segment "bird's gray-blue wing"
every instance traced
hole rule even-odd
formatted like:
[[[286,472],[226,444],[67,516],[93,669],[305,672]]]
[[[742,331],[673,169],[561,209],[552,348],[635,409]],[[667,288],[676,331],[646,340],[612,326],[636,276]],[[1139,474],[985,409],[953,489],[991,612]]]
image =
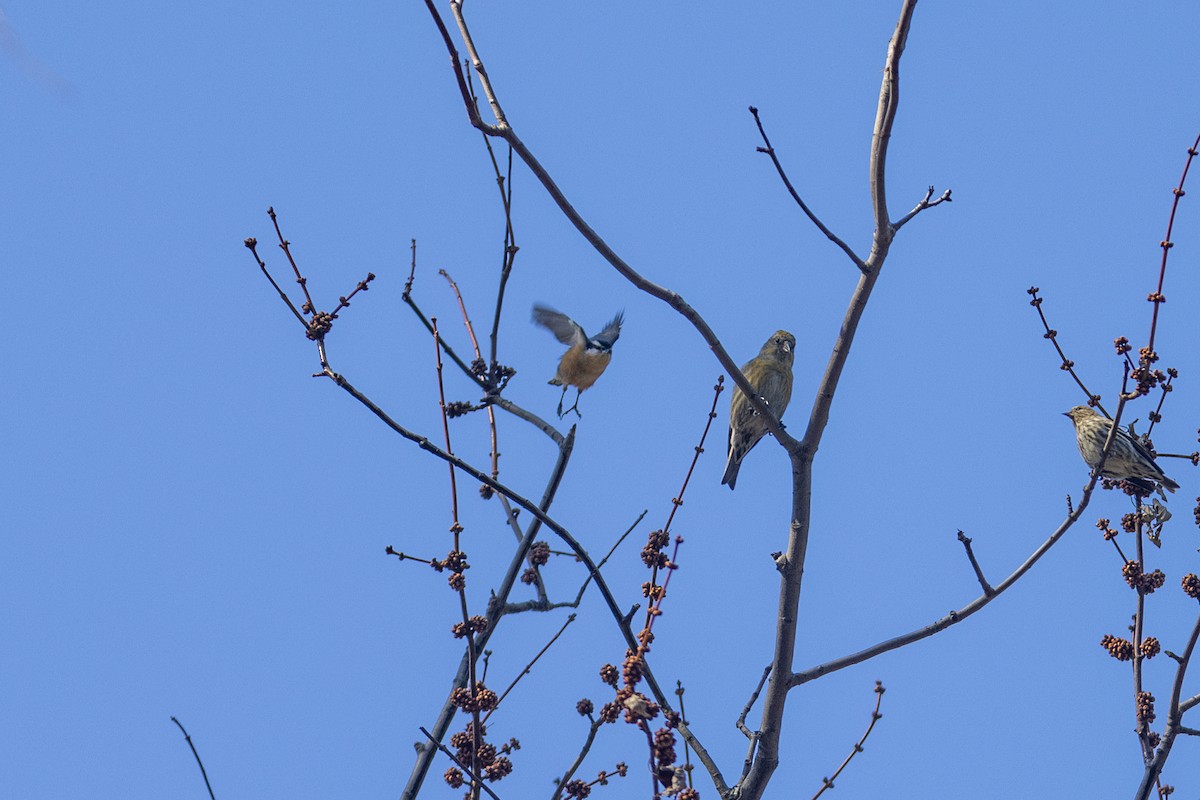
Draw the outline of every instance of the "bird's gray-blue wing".
[[[587,337],[582,327],[564,314],[548,307],[540,305],[534,305],[532,315],[533,321],[551,331],[559,341],[566,345],[573,346],[586,343]]]
[[[610,349],[620,336],[620,331],[623,321],[623,311],[617,313],[601,332],[594,337]]]

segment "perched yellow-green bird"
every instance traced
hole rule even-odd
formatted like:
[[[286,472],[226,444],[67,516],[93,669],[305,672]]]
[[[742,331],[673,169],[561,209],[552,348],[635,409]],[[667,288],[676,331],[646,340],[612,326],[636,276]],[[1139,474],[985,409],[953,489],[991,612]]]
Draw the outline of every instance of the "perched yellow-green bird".
[[[757,356],[742,366],[741,371],[778,419],[782,418],[792,394],[795,337],[787,331],[779,330],[768,339]],[[731,402],[728,456],[722,482],[734,490],[742,459],[768,431],[761,416],[756,412],[741,388],[735,388]]]
[[[551,331],[559,341],[570,346],[561,358],[554,378],[548,384],[564,387],[557,411],[559,418],[574,410],[577,416],[581,416],[577,408],[581,392],[594,384],[610,363],[612,347],[619,337],[624,313],[619,311],[601,332],[589,338],[582,327],[566,315],[543,305],[535,304],[532,313],[533,321]],[[563,403],[567,390],[571,386],[578,388],[575,404],[564,412]]]

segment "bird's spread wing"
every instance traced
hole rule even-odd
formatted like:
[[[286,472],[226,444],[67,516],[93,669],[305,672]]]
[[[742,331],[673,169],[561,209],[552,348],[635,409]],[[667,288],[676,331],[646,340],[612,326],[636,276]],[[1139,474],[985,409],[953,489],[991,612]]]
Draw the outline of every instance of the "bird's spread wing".
[[[571,346],[584,344],[587,340],[584,330],[566,315],[542,305],[533,305],[533,321],[551,331],[561,343]]]
[[[623,321],[623,311],[617,313],[604,329],[594,337],[594,338],[610,349],[620,336],[620,331]]]

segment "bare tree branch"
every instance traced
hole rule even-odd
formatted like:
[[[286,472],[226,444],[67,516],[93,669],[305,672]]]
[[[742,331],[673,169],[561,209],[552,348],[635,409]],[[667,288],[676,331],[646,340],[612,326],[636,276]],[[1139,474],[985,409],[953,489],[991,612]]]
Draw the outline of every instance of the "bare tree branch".
[[[770,142],[756,107],[750,105],[749,110],[753,117],[765,145],[756,150],[769,156],[780,178],[791,196],[803,212],[824,235],[845,252],[854,264],[861,270],[865,269],[865,265],[861,258],[841,239],[832,232],[810,209],[794,187]]]
[[[740,799],[759,800],[779,762],[779,744],[787,693],[791,689],[800,593],[811,523],[812,464],[829,418],[831,406],[859,324],[895,233],[887,216],[884,173],[887,151],[898,101],[899,64],[917,0],[905,0],[888,48],[872,140],[870,160],[871,197],[875,215],[875,228],[871,250],[852,296],[811,411],[808,426],[801,441],[788,446],[793,475],[793,497],[788,546],[783,558],[776,560],[781,576],[775,651],[772,663],[772,675],[764,700],[758,750],[750,772],[739,784]]]
[[[876,705],[871,715],[871,720],[865,732],[855,744],[851,751],[831,777],[823,779],[822,787],[814,794],[812,800],[817,800],[826,790],[834,788],[834,783],[857,753],[863,752],[865,742],[872,732],[875,725],[882,717],[880,710],[882,698],[885,689],[880,681],[876,681],[875,692],[877,696]]]
[[[1147,766],[1135,796],[1135,800],[1145,800],[1149,798],[1169,756],[1176,737],[1181,733],[1192,734],[1192,729],[1182,727],[1182,717],[1185,712],[1200,702],[1200,695],[1193,697],[1186,701],[1181,701],[1183,680],[1200,637],[1200,616],[1194,625],[1183,654],[1179,657],[1168,710],[1167,725],[1153,758]]]
[[[176,717],[173,716],[169,719],[177,725],[185,737],[185,740],[189,746],[200,769],[208,792],[210,796],[211,800],[215,800],[215,796],[207,775],[206,770],[191,738],[189,734]]]
[[[1078,521],[1089,504],[1113,443],[1126,400],[1123,393],[1113,423],[1101,452],[1101,457],[1082,493],[1078,506],[1071,505],[1069,514],[1045,542],[1041,545],[1012,573],[992,589],[991,593],[986,592],[973,601],[924,627],[884,641],[856,653],[848,655],[791,675],[788,685],[794,687],[855,664],[861,663],[882,654],[928,637],[964,620],[990,603],[1031,569],[1042,556]]]

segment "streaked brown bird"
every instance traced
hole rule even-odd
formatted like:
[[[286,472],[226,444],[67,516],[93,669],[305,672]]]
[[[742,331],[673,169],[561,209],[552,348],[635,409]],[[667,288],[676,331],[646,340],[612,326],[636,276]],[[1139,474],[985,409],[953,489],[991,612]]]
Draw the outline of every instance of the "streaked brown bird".
[[[1105,461],[1102,476],[1110,479],[1126,481],[1149,494],[1161,486],[1172,492],[1179,488],[1178,484],[1164,474],[1147,448],[1123,429],[1118,428],[1112,445]],[[1113,423],[1092,408],[1085,406],[1076,406],[1063,414],[1069,417],[1074,425],[1079,450],[1086,464],[1093,469],[1100,461],[1101,454]]]
[[[792,394],[795,337],[787,331],[779,330],[768,339],[757,356],[742,366],[741,371],[774,413],[777,419],[781,419]],[[762,418],[755,410],[740,388],[735,388],[731,401],[728,455],[722,482],[734,490],[742,460],[746,455],[768,431]]]
[[[560,419],[572,410],[581,417],[578,407],[579,398],[583,390],[590,388],[603,373],[611,361],[612,347],[619,337],[623,319],[623,312],[618,312],[601,332],[589,338],[582,327],[563,313],[536,303],[533,307],[532,318],[535,323],[550,330],[560,342],[569,346],[567,350],[560,359],[556,374],[549,384],[563,387],[563,392],[558,405],[557,412]],[[577,387],[576,401],[573,406],[564,411],[562,406],[569,386]]]

